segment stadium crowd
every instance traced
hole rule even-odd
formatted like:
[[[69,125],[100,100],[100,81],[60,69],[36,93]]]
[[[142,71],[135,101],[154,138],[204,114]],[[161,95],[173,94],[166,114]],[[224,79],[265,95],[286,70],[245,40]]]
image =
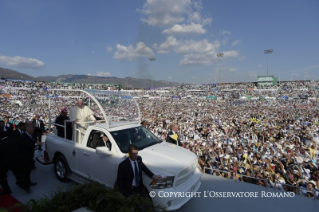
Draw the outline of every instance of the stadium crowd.
[[[259,87],[252,83],[217,84],[196,86],[192,85],[148,90],[128,90],[138,103],[142,114],[142,123],[160,139],[166,141],[173,124],[178,124],[178,144],[195,153],[199,159],[199,168],[203,172],[231,179],[303,194],[308,197],[319,198],[319,105],[318,101],[319,87],[319,81],[309,81],[305,82],[285,82],[275,86]],[[12,98],[1,97],[0,118],[9,117],[11,123],[16,124],[31,120],[38,114],[40,119],[46,124],[49,120],[48,107],[48,95],[53,95],[49,92],[49,88],[76,89],[109,90],[109,87],[102,85],[38,82],[14,81],[7,80],[0,83],[2,94],[11,94]],[[80,94],[60,91],[53,93],[58,97],[53,99],[53,105],[51,105],[51,113],[58,117],[61,106],[71,108],[75,103]],[[112,99],[105,100],[105,111],[108,116],[124,116],[128,114],[135,118],[138,111],[127,105],[107,108],[108,103],[112,105]],[[97,117],[101,117],[101,112],[93,104],[92,109]]]

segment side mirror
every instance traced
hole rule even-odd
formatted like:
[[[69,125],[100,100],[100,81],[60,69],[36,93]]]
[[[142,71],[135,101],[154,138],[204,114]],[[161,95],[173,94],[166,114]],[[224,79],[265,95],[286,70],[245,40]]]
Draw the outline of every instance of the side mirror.
[[[111,156],[112,154],[112,153],[109,149],[108,147],[97,147],[96,150],[96,154],[101,155]]]

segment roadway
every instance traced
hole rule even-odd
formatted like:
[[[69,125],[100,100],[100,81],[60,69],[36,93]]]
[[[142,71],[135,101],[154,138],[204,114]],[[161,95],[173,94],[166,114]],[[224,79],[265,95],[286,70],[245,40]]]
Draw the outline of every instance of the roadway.
[[[276,211],[280,212],[285,211],[317,211],[319,207],[319,202],[296,194],[294,197],[282,198],[274,197],[272,198],[262,197],[262,191],[271,192],[279,192],[270,188],[266,188],[259,186],[241,182],[237,182],[223,178],[209,175],[203,174],[201,180],[201,186],[198,191],[200,193],[200,197],[194,197],[177,211],[184,212],[207,211],[223,210],[221,211],[259,211],[261,212]],[[10,171],[8,174],[8,178],[9,184],[12,190],[12,196],[24,204],[28,202],[31,198],[36,199],[44,195],[48,195],[57,190],[58,186],[67,188],[75,184],[74,182],[70,182],[64,183],[57,180],[54,172],[53,165],[42,165],[36,162],[36,169],[32,171],[31,180],[38,183],[37,185],[31,187],[31,193],[29,194],[15,185],[15,177]],[[220,198],[216,197],[209,197],[209,191],[211,196],[215,194],[212,192],[257,192],[259,197],[224,197]],[[36,150],[35,152],[35,156],[42,155],[44,152]],[[206,190],[206,198],[204,195]]]

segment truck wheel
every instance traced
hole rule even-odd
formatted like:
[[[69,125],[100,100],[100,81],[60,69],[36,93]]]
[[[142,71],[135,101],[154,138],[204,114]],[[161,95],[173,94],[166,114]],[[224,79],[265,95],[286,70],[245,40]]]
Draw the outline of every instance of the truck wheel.
[[[57,177],[59,181],[66,182],[70,180],[67,177],[67,176],[70,172],[70,170],[68,166],[67,162],[63,156],[58,156],[55,161],[54,164],[54,168],[56,176]]]

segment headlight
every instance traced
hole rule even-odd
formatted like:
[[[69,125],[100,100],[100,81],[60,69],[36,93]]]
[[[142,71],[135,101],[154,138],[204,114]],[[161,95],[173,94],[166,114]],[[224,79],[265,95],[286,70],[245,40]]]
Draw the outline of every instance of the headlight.
[[[169,188],[173,186],[174,178],[174,176],[168,176],[164,177],[158,180],[153,180],[151,184],[149,185],[154,189],[158,189]]]

